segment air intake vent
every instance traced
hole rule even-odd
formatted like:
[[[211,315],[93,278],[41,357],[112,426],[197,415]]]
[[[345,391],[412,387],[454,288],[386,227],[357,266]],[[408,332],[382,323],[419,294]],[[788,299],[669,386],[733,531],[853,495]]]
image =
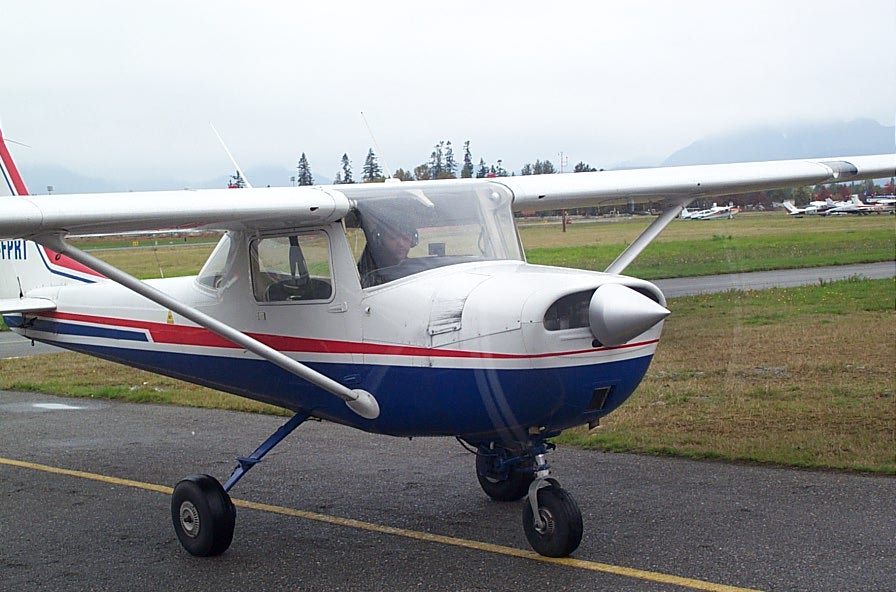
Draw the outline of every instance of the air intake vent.
[[[554,331],[589,327],[589,306],[594,290],[593,290],[568,295],[553,303],[546,313],[544,319],[544,328],[548,331]]]
[[[596,388],[595,387],[591,401],[588,407],[588,411],[598,411],[602,410],[613,388],[612,386],[605,386]]]

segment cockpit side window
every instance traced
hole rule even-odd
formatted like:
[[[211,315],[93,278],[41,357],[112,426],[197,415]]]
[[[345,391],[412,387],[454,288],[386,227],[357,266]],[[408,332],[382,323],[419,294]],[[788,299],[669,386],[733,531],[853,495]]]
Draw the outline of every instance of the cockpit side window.
[[[304,301],[327,301],[333,296],[333,281],[328,237],[324,231],[311,231],[254,239],[250,245],[250,258],[253,292],[256,300],[265,303]]]

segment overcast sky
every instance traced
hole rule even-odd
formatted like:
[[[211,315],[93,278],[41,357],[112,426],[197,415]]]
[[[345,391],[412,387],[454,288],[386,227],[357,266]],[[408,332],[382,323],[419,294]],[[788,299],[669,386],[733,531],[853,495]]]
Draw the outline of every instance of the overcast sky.
[[[305,151],[314,174],[333,178],[346,151],[358,176],[372,141],[359,113],[364,112],[389,168],[411,168],[427,160],[436,141],[452,140],[459,161],[463,142],[469,138],[475,161],[502,159],[511,171],[538,158],[560,164],[559,154],[600,167],[631,159],[661,158],[705,136],[760,124],[868,118],[893,126],[896,106],[896,0],[764,0],[734,3],[711,0],[584,2],[413,1],[409,2],[269,1],[76,1],[25,0],[0,5],[0,43],[5,71],[0,80],[0,112],[5,136],[31,146],[13,148],[19,163],[54,163],[87,175],[115,179],[150,176],[159,170],[188,179],[205,179],[233,171],[208,124],[213,122],[244,169],[267,163],[291,168]]]

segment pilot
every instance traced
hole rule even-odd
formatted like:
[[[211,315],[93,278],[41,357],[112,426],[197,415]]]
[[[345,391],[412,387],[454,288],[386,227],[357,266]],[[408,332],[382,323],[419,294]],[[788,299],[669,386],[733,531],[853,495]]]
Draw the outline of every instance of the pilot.
[[[369,235],[367,244],[359,260],[358,267],[363,288],[380,284],[390,279],[396,279],[401,276],[388,277],[376,272],[399,265],[406,259],[411,248],[417,245],[418,239],[418,232],[412,225],[405,221],[396,221],[391,224],[380,223],[373,227]]]

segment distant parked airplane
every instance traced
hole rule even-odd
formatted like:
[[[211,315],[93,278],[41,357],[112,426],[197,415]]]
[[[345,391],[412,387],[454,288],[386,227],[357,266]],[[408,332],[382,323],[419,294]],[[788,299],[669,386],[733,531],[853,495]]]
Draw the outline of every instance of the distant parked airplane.
[[[740,210],[732,204],[725,206],[718,206],[714,203],[711,208],[695,211],[690,211],[686,208],[683,209],[680,217],[683,219],[696,220],[706,220],[721,219],[725,218],[729,219],[734,217]]]

